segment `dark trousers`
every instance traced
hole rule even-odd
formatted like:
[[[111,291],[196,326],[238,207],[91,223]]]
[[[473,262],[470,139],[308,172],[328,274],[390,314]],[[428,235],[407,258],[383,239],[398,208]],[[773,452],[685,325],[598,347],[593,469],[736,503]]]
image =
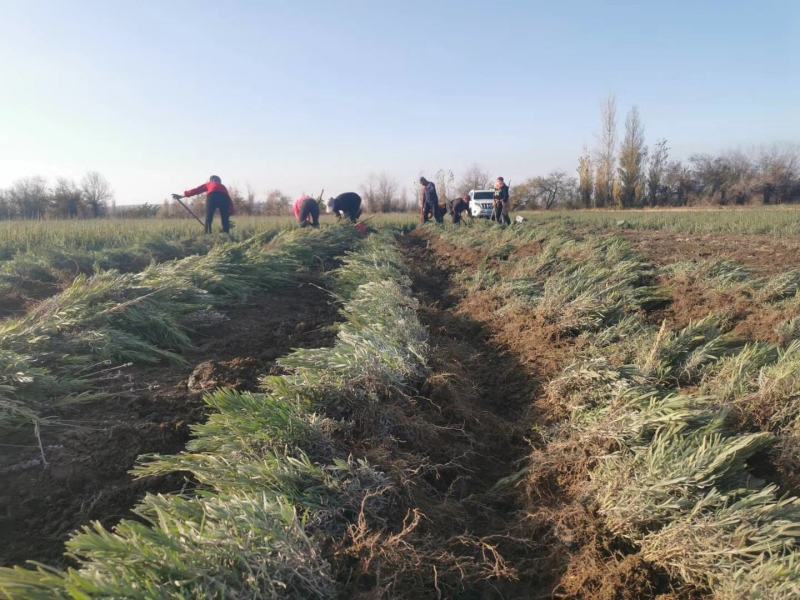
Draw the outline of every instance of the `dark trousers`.
[[[351,222],[356,223],[361,215],[362,214],[362,210],[360,207],[356,209],[352,209],[348,211],[344,211],[344,214]]]
[[[437,205],[426,203],[424,206],[423,214],[423,218],[424,222],[428,221],[433,217],[437,223],[443,223],[443,215]]]
[[[506,225],[510,225],[511,221],[508,210],[508,202],[499,202],[494,206],[493,219],[497,222]]]
[[[205,233],[211,233],[214,214],[217,209],[219,210],[222,224],[222,229],[224,233],[229,233],[230,225],[230,200],[222,194],[212,194],[207,197],[206,208]]]
[[[312,199],[308,199],[301,205],[300,220],[300,228],[310,226],[315,228],[319,228],[319,206],[316,200]]]
[[[452,219],[454,224],[459,224],[462,222],[464,214],[469,214],[467,209],[458,209],[458,208],[453,211],[452,215]]]

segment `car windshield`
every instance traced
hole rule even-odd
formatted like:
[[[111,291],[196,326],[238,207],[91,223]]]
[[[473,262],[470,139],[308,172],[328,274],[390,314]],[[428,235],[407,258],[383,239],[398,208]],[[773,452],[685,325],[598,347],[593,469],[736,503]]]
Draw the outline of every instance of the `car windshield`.
[[[474,200],[482,200],[493,199],[494,193],[490,191],[481,191],[477,192],[474,192],[473,197]]]

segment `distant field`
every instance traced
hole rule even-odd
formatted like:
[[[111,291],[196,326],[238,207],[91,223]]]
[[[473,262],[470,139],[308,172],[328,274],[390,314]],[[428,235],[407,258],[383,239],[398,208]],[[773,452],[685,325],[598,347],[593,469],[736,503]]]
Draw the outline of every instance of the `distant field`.
[[[62,290],[80,275],[91,275],[102,271],[115,270],[125,273],[138,272],[153,264],[195,255],[203,255],[222,242],[246,240],[256,234],[275,233],[296,227],[294,219],[289,215],[273,217],[235,217],[230,237],[219,233],[219,219],[215,223],[215,235],[205,235],[199,223],[191,219],[124,219],[78,220],[0,221],[0,318],[19,315],[35,303]],[[367,219],[372,223],[386,225],[402,225],[416,222],[416,213],[379,215]],[[323,215],[323,224],[336,222],[333,216]]]
[[[660,230],[684,233],[762,234],[786,237],[800,235],[800,207],[757,207],[756,208],[718,209],[705,208],[644,210],[583,210],[519,211],[515,212],[535,221],[549,221],[555,219],[613,229]],[[94,251],[129,247],[136,244],[154,241],[176,241],[204,237],[198,223],[190,219],[109,219],[105,220],[43,221],[0,221],[0,260],[6,260],[21,252],[28,252],[45,247]],[[233,239],[240,240],[263,231],[294,227],[294,219],[290,216],[264,217],[239,216],[234,218]],[[367,215],[366,219],[377,224],[403,225],[417,223],[417,212]],[[332,216],[322,215],[322,224],[336,221]],[[219,221],[215,221],[215,231],[219,230]]]
[[[63,249],[104,250],[111,248],[122,248],[155,239],[169,241],[181,240],[191,237],[204,237],[201,226],[192,219],[102,219],[93,220],[0,221],[0,260],[11,258],[17,253],[29,251],[48,246],[56,246]],[[232,219],[233,225],[232,238],[238,240],[269,230],[295,227],[294,218],[288,216],[237,216]],[[394,224],[413,223],[417,221],[417,213],[400,213],[367,217],[382,224]],[[334,223],[336,218],[323,214],[322,223]],[[213,231],[218,232],[220,227],[218,217]]]
[[[694,234],[713,233],[762,234],[778,236],[791,236],[800,235],[800,208],[790,207],[757,207],[753,208],[722,209],[702,208],[648,210],[583,210],[561,211],[522,211],[523,215],[534,220],[566,219],[572,221],[607,228],[626,228],[648,230],[663,230]]]
[[[103,219],[91,220],[0,221],[0,259],[10,258],[18,252],[30,251],[46,246],[57,246],[64,249],[99,250],[124,247],[154,239],[172,241],[202,235],[202,229],[196,221],[187,219]],[[237,217],[233,235],[237,239],[270,229],[288,227],[291,223],[290,217]]]

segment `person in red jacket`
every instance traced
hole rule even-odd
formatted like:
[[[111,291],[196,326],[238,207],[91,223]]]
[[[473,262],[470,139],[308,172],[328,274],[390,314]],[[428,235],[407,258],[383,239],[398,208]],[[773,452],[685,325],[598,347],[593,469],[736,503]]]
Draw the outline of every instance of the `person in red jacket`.
[[[221,177],[212,174],[208,182],[197,187],[184,192],[183,197],[190,197],[206,193],[206,208],[205,233],[211,233],[214,214],[219,209],[222,225],[223,233],[229,233],[230,225],[230,217],[234,212],[233,202],[226,188],[221,182]],[[176,194],[174,197],[178,198],[182,197]]]
[[[293,209],[294,215],[301,228],[311,226],[315,228],[319,228],[319,213],[320,215],[319,205],[315,199],[307,195],[302,195],[295,201]]]

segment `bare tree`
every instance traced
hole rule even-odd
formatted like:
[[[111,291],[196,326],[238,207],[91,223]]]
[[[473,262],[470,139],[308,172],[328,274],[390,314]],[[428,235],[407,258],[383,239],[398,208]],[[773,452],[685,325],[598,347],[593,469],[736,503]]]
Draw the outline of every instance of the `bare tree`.
[[[467,194],[470,190],[477,190],[488,189],[491,185],[491,176],[476,163],[468,167],[462,176],[457,189],[458,194],[463,195]]]
[[[246,198],[237,185],[226,185],[229,195],[229,196],[233,205],[235,214],[250,214],[248,209],[249,209]]]
[[[0,219],[10,219],[13,217],[14,213],[8,191],[0,188]]]
[[[451,204],[456,194],[454,190],[455,186],[455,178],[451,169],[438,169],[434,176],[437,193],[440,203],[444,203],[447,207],[449,213],[451,209]]]
[[[264,208],[265,214],[273,216],[287,213],[290,209],[291,203],[291,198],[277,189],[273,189],[267,193]]]
[[[119,218],[145,218],[162,217],[161,213],[165,203],[169,208],[169,202],[165,199],[162,205],[146,203],[135,205],[128,205],[117,207],[115,216]]]
[[[403,187],[399,193],[397,199],[397,205],[395,210],[402,211],[414,211],[418,209],[418,199],[416,196],[412,197],[409,196],[408,188]],[[418,187],[416,179],[414,182],[415,186],[411,189]]]
[[[647,177],[647,195],[649,206],[655,206],[664,204],[666,200],[664,192],[664,178],[669,156],[669,149],[667,139],[662,139],[654,144],[652,155],[650,158]]]
[[[668,164],[665,173],[664,180],[666,191],[669,197],[669,205],[685,206],[689,203],[690,195],[695,185],[691,171],[687,168],[679,161],[673,161]]]
[[[776,145],[765,149],[761,149],[760,154],[757,159],[758,178],[755,187],[760,194],[765,204],[795,201],[800,195],[800,150],[793,146],[780,146]]]
[[[50,193],[48,189],[46,180],[43,177],[37,176],[20,179],[14,182],[7,192],[6,196],[15,213],[20,217],[27,219],[39,219],[45,217],[50,199]]]
[[[107,210],[107,202],[113,198],[113,191],[108,181],[99,173],[95,171],[91,171],[85,175],[81,182],[81,190],[83,194],[84,200],[92,216],[97,217],[102,216]]]
[[[78,218],[83,207],[83,194],[76,184],[72,181],[65,178],[59,178],[50,196],[50,214],[58,218]]]
[[[692,176],[702,199],[707,202],[724,205],[733,203],[740,204],[749,201],[755,191],[755,181],[757,170],[751,160],[743,152],[731,152],[717,156],[702,154],[693,155],[690,159],[692,166]]]
[[[591,156],[585,147],[584,152],[579,158],[578,172],[579,182],[579,193],[581,204],[584,208],[591,208],[593,185],[593,177]]]
[[[514,208],[518,210],[537,209],[537,202],[536,189],[534,183],[535,178],[530,178],[515,185],[513,189],[513,200]]]
[[[620,182],[619,201],[622,208],[638,206],[642,197],[644,185],[644,164],[646,153],[644,134],[644,130],[637,107],[633,106],[626,117],[625,128],[625,134],[621,143],[618,168]]]
[[[615,175],[616,125],[616,100],[614,95],[609,95],[601,109],[601,132],[599,137],[595,160],[595,205],[600,207],[613,203],[613,190]]]
[[[256,196],[255,192],[250,184],[248,184],[246,193],[244,203],[245,210],[247,215],[253,215],[257,213],[256,206]]]
[[[173,216],[173,203],[170,203],[168,199],[164,198],[156,214],[157,218],[161,219],[172,218]]]
[[[398,182],[385,173],[371,174],[362,186],[362,194],[365,205],[368,212],[390,212],[402,210],[402,200],[399,194],[399,187]]]
[[[578,193],[578,183],[575,178],[569,176],[565,171],[553,171],[546,176],[538,176],[530,179],[515,187],[515,197],[519,208],[541,208],[547,210],[560,206],[574,205],[577,201]]]

